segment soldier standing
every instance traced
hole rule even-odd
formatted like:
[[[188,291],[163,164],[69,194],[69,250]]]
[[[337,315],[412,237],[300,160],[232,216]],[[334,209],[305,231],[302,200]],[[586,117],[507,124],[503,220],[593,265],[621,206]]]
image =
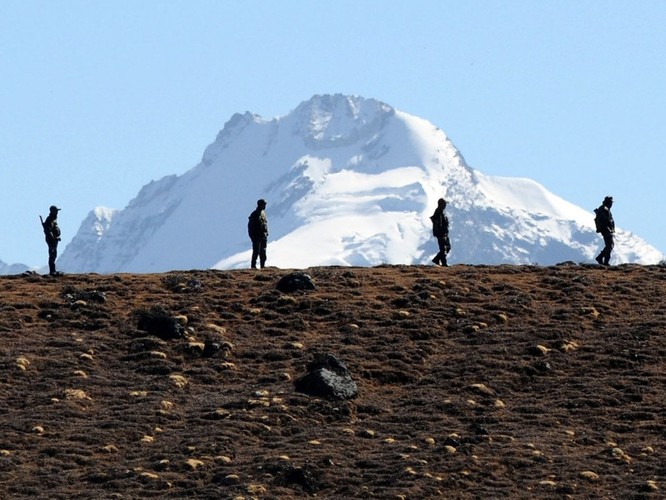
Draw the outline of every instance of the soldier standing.
[[[49,209],[49,214],[44,221],[40,215],[40,218],[48,247],[49,258],[48,262],[49,268],[49,275],[54,276],[60,274],[56,270],[56,266],[55,262],[57,257],[57,249],[58,243],[61,239],[61,232],[57,222],[58,213],[61,209],[53,205]]]
[[[438,265],[447,266],[447,255],[451,248],[449,237],[449,223],[448,218],[444,212],[447,205],[446,201],[442,197],[438,201],[438,205],[433,214],[430,218],[433,224],[433,234],[437,240],[439,248],[439,253],[431,261]]]
[[[595,259],[600,265],[608,266],[610,261],[611,253],[614,247],[614,238],[615,226],[612,214],[610,210],[613,204],[613,200],[612,196],[606,196],[601,206],[595,210],[596,215],[595,220],[597,232],[601,233],[604,241],[604,247],[600,253]]]
[[[268,234],[268,226],[265,210],[267,204],[264,199],[257,200],[257,208],[250,214],[248,224],[248,233],[252,243],[252,249],[251,268],[256,269],[257,259],[259,257],[260,267],[265,268],[267,240]]]

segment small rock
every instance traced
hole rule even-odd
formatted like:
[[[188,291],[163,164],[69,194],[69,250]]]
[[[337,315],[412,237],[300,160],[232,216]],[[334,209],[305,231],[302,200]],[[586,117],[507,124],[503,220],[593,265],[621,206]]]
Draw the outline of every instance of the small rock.
[[[581,477],[590,481],[596,481],[599,479],[599,475],[596,473],[592,471],[582,471],[580,474]]]
[[[211,331],[216,333],[221,336],[225,336],[227,332],[227,330],[225,327],[217,325],[212,323],[208,323],[207,325],[206,323],[206,329],[211,330]]]
[[[18,357],[16,360],[16,366],[22,370],[25,371],[30,365],[31,364],[29,360],[25,357]]]
[[[193,470],[195,470],[200,467],[204,465],[205,465],[203,461],[196,459],[191,458],[186,461],[186,465],[187,465]]]
[[[543,356],[547,355],[550,351],[550,349],[542,345],[537,345],[529,348],[528,352],[533,356]]]
[[[182,388],[186,387],[188,384],[188,380],[183,375],[175,374],[171,374],[173,375],[169,375],[169,378],[177,387]]]
[[[90,400],[93,399],[89,397],[83,390],[77,389],[66,389],[65,391],[65,395],[66,399],[73,400]]]
[[[503,323],[506,323],[510,320],[509,319],[507,315],[503,313],[500,313],[496,315],[496,316],[499,321]]]
[[[267,492],[266,488],[263,485],[251,484],[247,486],[246,490],[248,494],[257,496],[261,495],[265,495]]]
[[[494,395],[495,393],[494,391],[483,384],[479,383],[475,383],[477,384],[470,384],[469,389],[480,394],[490,396]]]

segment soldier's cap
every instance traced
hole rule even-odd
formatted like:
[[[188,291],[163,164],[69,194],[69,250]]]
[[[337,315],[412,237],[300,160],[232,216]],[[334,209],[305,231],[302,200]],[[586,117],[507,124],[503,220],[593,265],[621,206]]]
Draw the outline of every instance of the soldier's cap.
[[[257,206],[266,206],[267,204],[265,200],[263,199],[259,199],[257,202]]]
[[[50,212],[56,212],[61,210],[61,208],[59,208],[54,205],[50,206]]]
[[[613,197],[611,196],[607,196],[604,198],[604,202],[613,202]]]

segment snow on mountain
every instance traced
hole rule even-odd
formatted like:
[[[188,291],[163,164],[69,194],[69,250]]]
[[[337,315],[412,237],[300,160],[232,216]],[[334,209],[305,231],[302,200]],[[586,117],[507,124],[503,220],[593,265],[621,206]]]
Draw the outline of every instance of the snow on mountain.
[[[235,114],[204,153],[202,162],[181,176],[172,175],[146,185],[124,210],[95,209],[82,223],[80,230],[59,259],[59,268],[67,272],[159,272],[178,269],[248,267],[250,258],[246,221],[258,198],[266,198],[269,226],[268,265],[286,268],[302,268],[317,265],[375,265],[383,263],[417,264],[428,263],[437,250],[429,219],[440,197],[447,198],[453,248],[448,261],[476,264],[525,263],[551,264],[567,260],[590,261],[601,246],[601,238],[594,231],[593,214],[562,199],[531,180],[487,176],[467,166],[460,153],[441,130],[430,123],[372,99],[339,95],[315,96],[285,116],[267,121],[252,113]],[[663,257],[660,252],[629,232],[618,230],[613,262],[657,263]]]

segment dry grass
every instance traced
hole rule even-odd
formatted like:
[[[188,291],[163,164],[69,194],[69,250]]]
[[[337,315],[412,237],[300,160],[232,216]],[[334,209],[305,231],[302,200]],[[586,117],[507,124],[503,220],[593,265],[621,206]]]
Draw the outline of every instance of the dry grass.
[[[13,276],[0,278],[0,497],[73,498],[213,497],[334,498],[517,497],[660,498],[666,490],[666,369],[666,267],[622,266],[608,269],[573,265],[542,268],[529,266],[322,268],[308,269],[318,289],[286,296],[274,287],[287,270],[198,271],[150,275]],[[332,353],[346,364],[360,389],[354,401],[324,401],[294,392],[293,383],[316,353]],[[171,328],[166,338],[138,329],[138,321],[150,312]]]

